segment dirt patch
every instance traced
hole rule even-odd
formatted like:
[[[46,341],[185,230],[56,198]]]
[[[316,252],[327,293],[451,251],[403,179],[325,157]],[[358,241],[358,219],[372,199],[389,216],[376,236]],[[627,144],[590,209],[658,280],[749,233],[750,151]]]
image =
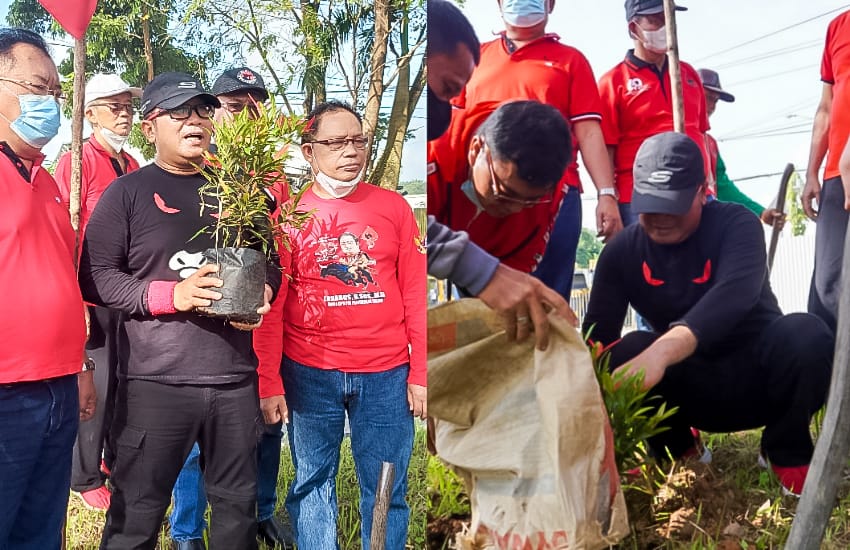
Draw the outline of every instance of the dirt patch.
[[[456,534],[463,532],[465,528],[469,526],[470,516],[453,516],[449,518],[429,518],[427,526],[427,550],[445,550],[452,548],[455,540]]]

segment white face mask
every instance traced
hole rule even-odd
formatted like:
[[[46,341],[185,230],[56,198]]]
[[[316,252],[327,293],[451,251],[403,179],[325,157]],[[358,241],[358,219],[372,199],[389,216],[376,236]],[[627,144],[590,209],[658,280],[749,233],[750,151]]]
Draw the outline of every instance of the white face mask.
[[[643,36],[642,42],[645,48],[650,51],[656,53],[666,53],[667,49],[667,35],[665,26],[663,26],[654,31],[641,28]]]
[[[124,146],[127,142],[129,138],[129,134],[125,136],[120,135],[108,129],[101,127],[100,134],[112,149],[117,152],[121,152]]]
[[[362,174],[362,171],[354,176],[350,181],[344,181],[333,178],[316,168],[311,164],[311,171],[313,172],[315,180],[321,189],[330,195],[335,198],[342,198],[352,193],[359,182]]]

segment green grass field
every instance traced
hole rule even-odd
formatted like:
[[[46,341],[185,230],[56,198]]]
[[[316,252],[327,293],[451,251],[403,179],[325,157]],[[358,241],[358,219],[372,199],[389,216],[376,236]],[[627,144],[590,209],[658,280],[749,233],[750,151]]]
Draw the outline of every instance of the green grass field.
[[[353,550],[360,547],[359,491],[348,439],[344,438],[337,484],[339,507],[339,517],[338,526],[340,543],[342,550]],[[417,427],[412,458],[408,475],[408,501],[411,511],[407,549],[421,550],[425,545],[426,486],[427,453],[425,447],[425,425],[417,422]],[[79,499],[72,495],[69,503],[66,530],[67,550],[96,550],[100,542],[101,531],[105,518],[105,512],[92,511],[83,507]],[[278,485],[278,518],[283,512],[283,501],[290,482],[294,476],[294,470],[287,447],[284,443]],[[165,520],[159,536],[157,550],[166,550],[172,548],[168,532],[168,524]]]

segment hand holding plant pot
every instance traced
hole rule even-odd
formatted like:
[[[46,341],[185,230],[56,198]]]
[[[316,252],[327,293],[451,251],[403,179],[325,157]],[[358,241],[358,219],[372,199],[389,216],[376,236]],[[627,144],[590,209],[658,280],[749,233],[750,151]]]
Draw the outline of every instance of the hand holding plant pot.
[[[208,166],[201,172],[207,181],[201,188],[201,215],[210,214],[217,220],[207,229],[213,232],[216,246],[203,252],[206,262],[218,265],[217,276],[222,284],[217,287],[219,299],[207,295],[195,297],[211,302],[193,306],[202,314],[228,319],[238,328],[249,330],[256,328],[271,297],[265,284],[267,264],[275,254],[274,239],[282,235],[279,229],[281,225],[300,227],[309,217],[311,213],[296,211],[300,194],[290,193],[282,171],[288,145],[299,136],[305,124],[299,117],[282,115],[272,101],[268,106],[258,104],[256,110],[246,109],[227,120],[214,124],[216,151],[205,154]],[[283,204],[276,204],[275,197],[292,197]]]

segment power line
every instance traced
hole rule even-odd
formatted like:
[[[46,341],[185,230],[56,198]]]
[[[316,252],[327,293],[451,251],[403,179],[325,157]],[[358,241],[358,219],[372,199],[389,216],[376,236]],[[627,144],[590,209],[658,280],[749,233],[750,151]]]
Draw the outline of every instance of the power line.
[[[735,67],[748,64],[791,53],[795,53],[807,49],[817,46],[821,44],[821,40],[812,40],[765,52],[714,66],[714,70],[718,70]]]
[[[800,130],[796,131],[792,131],[776,133],[761,134],[757,134],[746,136],[733,137],[721,140],[722,142],[742,140],[753,139],[759,139],[769,137],[781,137],[793,135],[807,134],[811,133],[811,130]]]
[[[850,7],[850,3],[814,16],[809,18],[763,35],[743,42],[711,54],[697,60],[696,63],[706,60],[750,44],[778,34],[804,24],[821,18],[844,9]]]
[[[729,84],[729,88],[746,84],[776,77],[804,70],[810,70],[817,67],[810,64],[808,65],[794,68],[754,78],[736,82]]]

